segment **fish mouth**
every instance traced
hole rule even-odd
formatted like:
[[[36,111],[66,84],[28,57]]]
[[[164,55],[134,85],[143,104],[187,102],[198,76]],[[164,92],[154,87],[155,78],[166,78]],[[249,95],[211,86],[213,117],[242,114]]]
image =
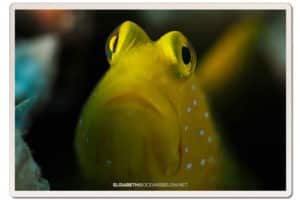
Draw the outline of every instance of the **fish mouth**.
[[[115,96],[109,99],[105,102],[105,105],[113,105],[120,104],[125,102],[129,102],[134,103],[137,105],[143,106],[142,107],[152,111],[160,116],[162,116],[162,113],[161,113],[159,108],[153,103],[150,100],[143,96],[135,93],[136,92],[127,92]]]

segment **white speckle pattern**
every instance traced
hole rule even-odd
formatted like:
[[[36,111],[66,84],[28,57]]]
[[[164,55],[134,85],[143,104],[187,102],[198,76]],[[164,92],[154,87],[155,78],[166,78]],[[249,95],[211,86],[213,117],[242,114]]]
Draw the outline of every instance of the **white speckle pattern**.
[[[189,126],[187,124],[184,128],[185,132],[187,132],[189,128]]]
[[[206,160],[205,159],[201,159],[200,164],[202,166],[204,166],[206,164]]]
[[[193,92],[194,91],[196,90],[196,87],[193,83],[191,88]]]
[[[195,98],[193,101],[193,106],[196,107],[197,105],[197,100]]]
[[[106,164],[109,165],[113,164],[112,163],[112,161],[110,160],[106,160]]]
[[[189,151],[188,147],[185,147],[184,150],[185,154],[186,153]]]
[[[186,166],[187,169],[191,169],[192,167],[192,163],[187,163]]]
[[[204,116],[206,119],[209,117],[209,113],[207,112],[206,113],[205,111]]]
[[[201,136],[205,135],[203,134],[205,133],[203,128],[201,128],[199,132],[199,135]]]
[[[192,110],[192,108],[191,107],[187,107],[187,111],[189,114]]]
[[[208,142],[209,144],[212,143],[212,137],[210,135],[208,138]]]

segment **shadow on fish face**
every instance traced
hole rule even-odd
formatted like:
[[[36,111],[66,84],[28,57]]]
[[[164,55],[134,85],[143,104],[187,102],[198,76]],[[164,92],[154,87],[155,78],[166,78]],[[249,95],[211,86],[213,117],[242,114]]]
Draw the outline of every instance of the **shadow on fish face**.
[[[110,36],[106,45],[106,53],[110,64],[110,68],[93,92],[84,108],[77,128],[76,149],[82,170],[86,177],[102,185],[110,185],[114,182],[124,182],[159,181],[163,177],[175,175],[179,171],[181,155],[181,133],[178,111],[180,102],[179,96],[185,81],[195,69],[196,59],[195,53],[185,37],[180,33],[175,31],[167,33],[157,41],[153,42],[140,27],[131,22],[123,22]]]

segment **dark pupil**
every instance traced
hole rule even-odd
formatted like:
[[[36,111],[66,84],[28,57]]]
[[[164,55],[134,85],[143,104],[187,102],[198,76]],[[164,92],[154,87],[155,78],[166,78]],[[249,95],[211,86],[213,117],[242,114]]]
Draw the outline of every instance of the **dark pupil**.
[[[113,45],[112,53],[114,53],[116,49],[118,41],[118,34],[116,34],[116,38]]]
[[[191,57],[190,52],[188,48],[183,46],[182,49],[182,58],[184,63],[187,64],[191,61]]]

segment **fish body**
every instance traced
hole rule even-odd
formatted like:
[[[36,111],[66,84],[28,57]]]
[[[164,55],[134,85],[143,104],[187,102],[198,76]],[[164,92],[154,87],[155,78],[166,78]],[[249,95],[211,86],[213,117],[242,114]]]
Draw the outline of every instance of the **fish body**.
[[[112,188],[115,183],[168,183],[183,184],[183,187],[177,185],[168,189],[217,189],[223,182],[225,152],[223,148],[219,134],[215,126],[209,103],[206,97],[206,91],[210,91],[209,81],[199,73],[210,74],[209,70],[202,73],[197,67],[199,63],[194,49],[186,37],[178,31],[171,31],[162,36],[156,41],[152,41],[140,27],[131,21],[125,21],[109,36],[106,46],[106,52],[110,67],[91,94],[84,107],[77,126],[75,143],[78,160],[82,173],[86,180],[99,188]],[[155,186],[150,189],[163,189]],[[230,61],[232,65],[236,64]]]

